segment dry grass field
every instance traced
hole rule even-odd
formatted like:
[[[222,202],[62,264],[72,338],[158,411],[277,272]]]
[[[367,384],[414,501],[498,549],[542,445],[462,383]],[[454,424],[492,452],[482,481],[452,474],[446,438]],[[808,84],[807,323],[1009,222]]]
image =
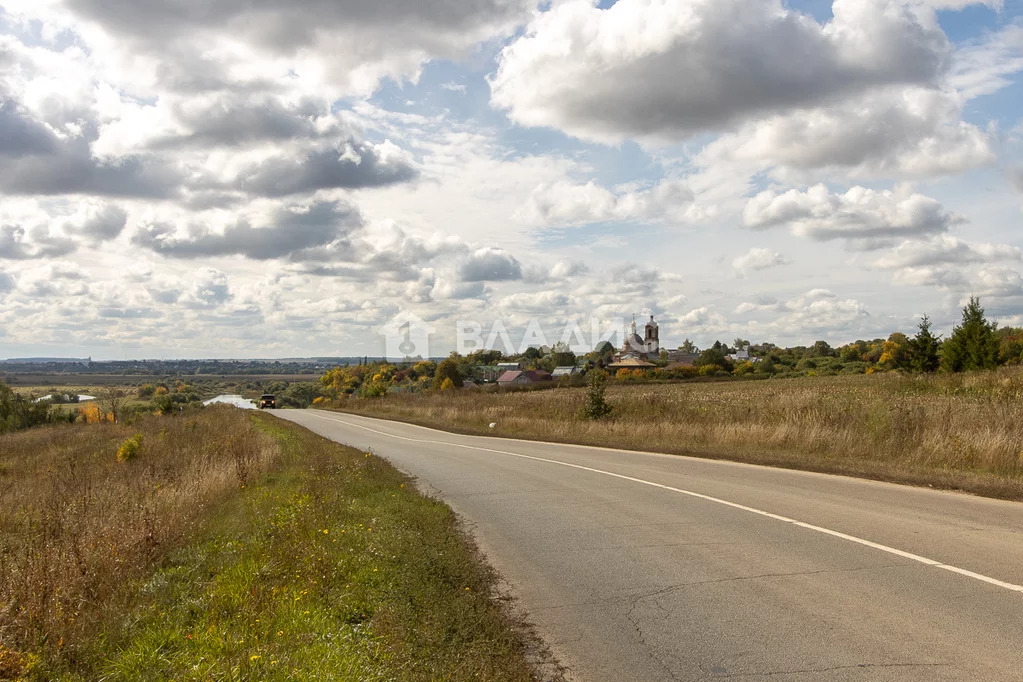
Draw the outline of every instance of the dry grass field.
[[[104,422],[51,425],[0,435],[0,680],[83,682],[87,680],[261,680],[283,682],[296,679],[379,680],[559,680],[560,670],[496,594],[497,579],[445,504],[419,494],[406,477],[381,459],[329,441],[270,414],[217,406],[164,416],[142,415],[129,426]]]
[[[463,432],[695,455],[955,489],[1011,499],[1023,499],[1023,367],[957,375],[910,376],[896,373],[850,376],[701,383],[620,385],[610,381],[606,397],[615,409],[611,419],[591,422],[576,416],[587,390],[579,388],[510,392],[472,390],[390,395],[380,400],[347,400],[340,409]]]
[[[226,407],[176,419],[151,417],[129,427],[107,423],[38,428],[0,436],[0,643],[11,650],[38,651],[54,648],[72,662],[103,619],[124,607],[124,584],[147,573],[156,558],[194,533],[208,511],[272,465],[280,450],[276,442],[256,429],[249,419]],[[119,461],[118,452],[125,441],[140,434],[142,438],[132,461]]]

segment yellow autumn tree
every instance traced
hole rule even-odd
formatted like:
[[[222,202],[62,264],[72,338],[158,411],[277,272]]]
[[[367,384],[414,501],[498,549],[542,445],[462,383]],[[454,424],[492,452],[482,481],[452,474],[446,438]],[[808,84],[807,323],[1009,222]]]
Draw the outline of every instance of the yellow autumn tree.
[[[105,422],[114,422],[113,413],[103,412],[95,402],[89,402],[79,411],[78,421],[90,424]]]

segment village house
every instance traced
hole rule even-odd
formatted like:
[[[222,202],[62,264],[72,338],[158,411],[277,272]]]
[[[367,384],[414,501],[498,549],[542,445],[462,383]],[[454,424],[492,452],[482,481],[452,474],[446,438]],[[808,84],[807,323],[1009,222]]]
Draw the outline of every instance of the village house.
[[[544,370],[514,370],[504,372],[497,380],[498,386],[504,386],[527,385],[551,380],[551,375]]]

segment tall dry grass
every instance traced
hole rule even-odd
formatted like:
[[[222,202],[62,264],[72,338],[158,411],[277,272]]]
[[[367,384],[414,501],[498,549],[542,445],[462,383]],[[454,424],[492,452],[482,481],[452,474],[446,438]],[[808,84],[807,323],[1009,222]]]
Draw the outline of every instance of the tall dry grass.
[[[274,440],[256,429],[247,414],[232,408],[211,408],[198,412],[142,419],[130,427],[106,423],[46,427],[0,436],[0,651],[46,651],[74,665],[76,650],[100,620],[119,611],[130,592],[125,585],[145,575],[165,552],[194,533],[211,507],[273,463],[280,449]],[[118,451],[125,440],[141,434],[141,446],[130,461],[119,461]]]
[[[606,397],[615,409],[611,420],[587,421],[576,416],[585,399],[585,389],[503,392],[471,390],[410,395],[393,395],[377,400],[354,400],[344,403],[345,410],[467,432],[697,455],[962,489],[984,494],[1023,499],[1023,367],[960,375],[915,376],[888,374],[713,383],[609,385]]]

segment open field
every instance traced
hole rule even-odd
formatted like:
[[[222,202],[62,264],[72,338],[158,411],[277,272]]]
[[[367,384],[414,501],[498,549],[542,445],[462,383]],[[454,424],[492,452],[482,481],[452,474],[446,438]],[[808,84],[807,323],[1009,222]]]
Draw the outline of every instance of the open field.
[[[104,423],[46,427],[0,436],[0,679],[76,680],[223,679],[530,679],[535,670],[527,653],[528,636],[495,598],[496,577],[482,561],[446,506],[417,494],[402,475],[380,459],[332,443],[268,415],[223,407],[139,420],[131,427]],[[126,440],[142,435],[132,458],[117,457]]]
[[[582,388],[503,392],[470,390],[391,395],[380,399],[348,399],[341,410],[462,432],[644,450],[733,460],[961,490],[996,497],[1023,499],[1023,368],[1016,367],[987,372],[953,375],[912,376],[895,373],[868,375],[716,383],[608,385],[607,400],[615,407],[611,419],[590,422],[577,416],[587,392]]]

